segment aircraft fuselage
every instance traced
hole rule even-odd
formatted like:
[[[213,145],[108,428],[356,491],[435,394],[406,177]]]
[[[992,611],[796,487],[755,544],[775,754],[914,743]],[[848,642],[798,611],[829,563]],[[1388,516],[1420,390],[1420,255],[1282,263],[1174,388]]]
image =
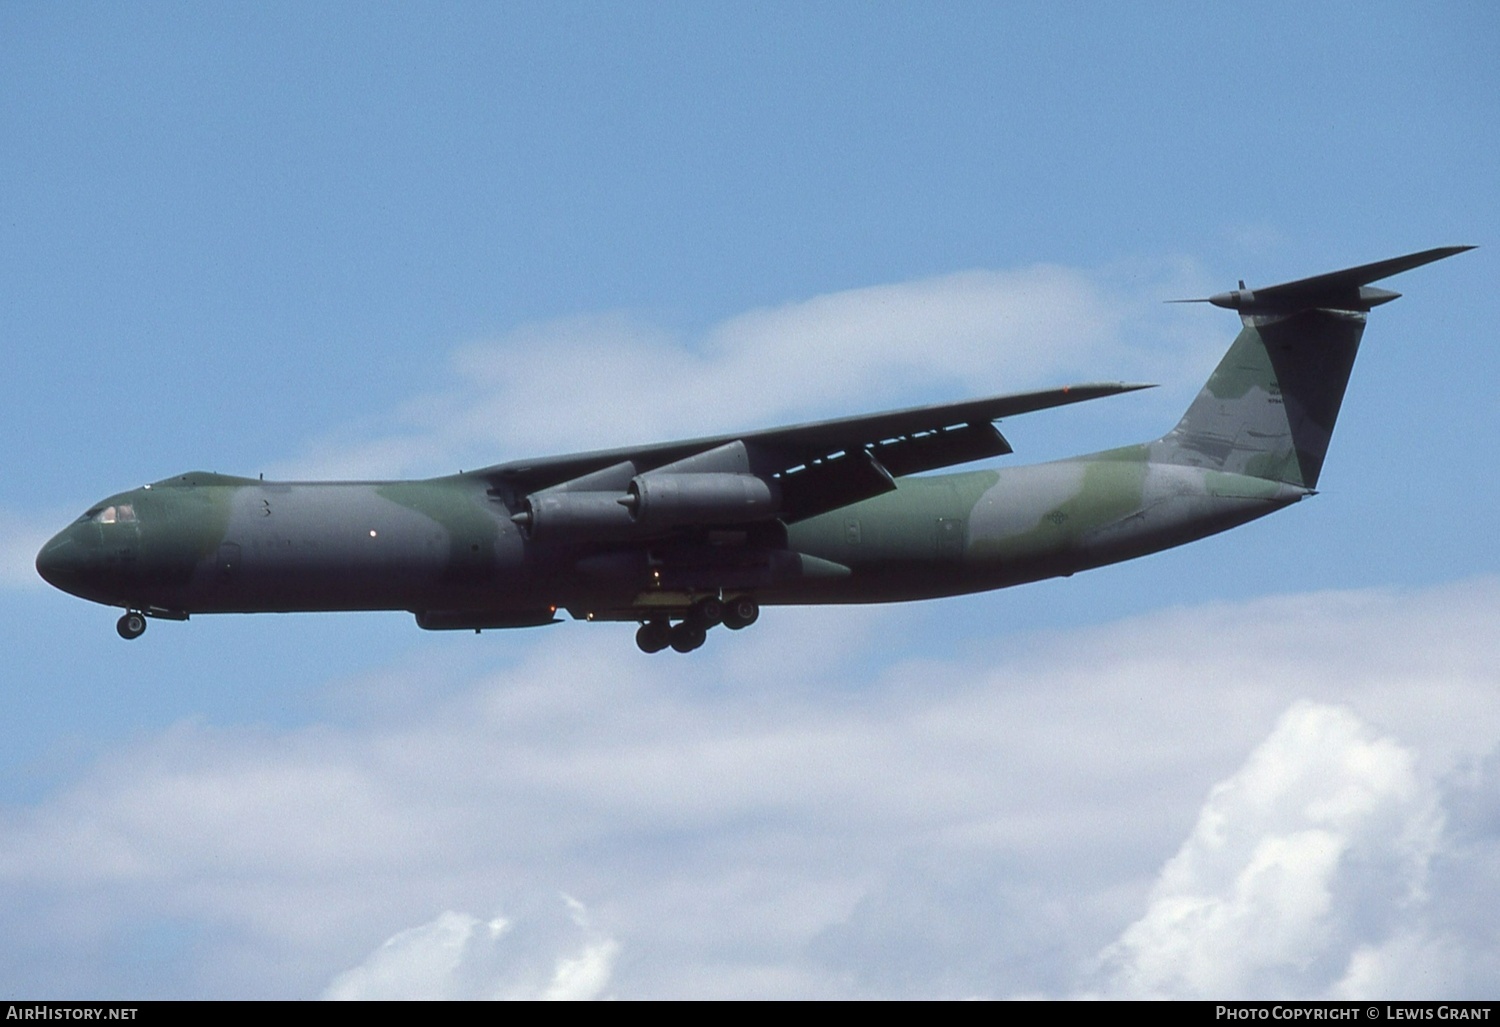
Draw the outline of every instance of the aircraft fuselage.
[[[1236,474],[1150,462],[1147,447],[1131,448],[1034,466],[900,479],[894,491],[789,526],[783,535],[729,528],[680,537],[611,543],[530,541],[484,482],[460,476],[414,481],[332,483],[276,482],[194,473],[109,497],[50,541],[36,561],[46,580],[85,599],[170,617],[183,614],[404,609],[416,613],[493,611],[495,624],[550,621],[553,608],[599,619],[637,619],[654,608],[676,611],[707,593],[753,593],[762,604],[886,602],[919,599],[991,589],[1082,570],[1177,545],[1255,519],[1303,497],[1305,489]]]

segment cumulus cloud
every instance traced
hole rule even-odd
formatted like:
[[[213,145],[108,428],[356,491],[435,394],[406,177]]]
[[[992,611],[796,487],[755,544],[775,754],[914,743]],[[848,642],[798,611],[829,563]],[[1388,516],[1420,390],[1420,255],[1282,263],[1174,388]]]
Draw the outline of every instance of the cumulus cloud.
[[[1183,334],[1182,321],[1168,319],[1159,300],[1182,291],[1192,269],[1177,267],[1092,272],[1042,265],[1012,270],[973,270],[914,281],[865,287],[741,313],[695,333],[675,332],[627,314],[589,315],[521,326],[497,338],[460,347],[451,357],[452,387],[405,403],[394,419],[348,426],[276,472],[280,476],[387,476],[406,473],[446,473],[455,467],[582,448],[600,448],[868,411],[885,407],[1004,392],[1081,380],[1176,379],[1204,336]],[[1190,358],[1186,372],[1196,377],[1200,368]]]
[[[122,957],[169,928],[194,940],[169,954],[173,995],[484,994],[663,996],[914,996],[1307,990],[1350,995],[1481,991],[1497,970],[1493,901],[1500,901],[1500,648],[1489,628],[1500,616],[1500,583],[1485,579],[1419,591],[1326,593],[1162,612],[1093,629],[961,640],[947,656],[932,638],[893,650],[891,638],[925,631],[909,609],[768,610],[759,625],[683,658],[647,658],[629,650],[628,629],[574,627],[502,638],[482,667],[421,661],[339,686],[340,717],[304,728],[218,728],[190,721],[107,756],[67,787],[0,818],[0,899],[13,914],[0,929],[0,986],[12,991],[120,990]],[[557,893],[577,895],[592,923],[581,927]],[[1171,966],[1187,937],[1197,946]]]
[[[1147,910],[1104,955],[1111,993],[1134,998],[1183,997],[1269,997],[1326,993],[1337,981],[1352,995],[1366,994],[1381,979],[1389,948],[1410,957],[1410,936],[1382,939],[1392,924],[1401,925],[1423,896],[1427,866],[1438,845],[1442,825],[1435,784],[1419,778],[1414,754],[1390,738],[1380,738],[1349,709],[1299,701],[1291,707],[1239,772],[1213,789],[1188,840],[1161,872]],[[1373,933],[1376,944],[1360,944]]]
[[[1427,730],[1392,721],[1415,745],[1384,735],[1347,706],[1297,701],[1237,772],[1212,789],[1187,840],[1158,874],[1144,913],[1103,950],[1095,968],[1096,994],[1133,998],[1484,999],[1500,972],[1500,933],[1489,914],[1500,897],[1500,751],[1491,737],[1488,754],[1433,760],[1442,718],[1431,718]]]
[[[431,922],[396,933],[358,966],[337,976],[323,993],[325,998],[339,1000],[472,1000],[503,999],[582,1000],[599,998],[607,986],[619,945],[591,929],[586,908],[576,900],[564,895],[571,931],[559,931],[552,915],[539,931],[536,924],[528,925],[519,941],[510,921],[499,915],[484,921],[469,914],[446,911]],[[562,951],[550,957],[547,950],[562,946]]]
[[[337,976],[323,996],[335,1000],[427,1000],[489,998],[491,979],[474,979],[498,976],[497,968],[486,966],[477,973],[470,963],[493,963],[496,944],[508,925],[500,916],[483,924],[474,916],[447,911],[429,923],[403,931],[384,942],[364,963]]]

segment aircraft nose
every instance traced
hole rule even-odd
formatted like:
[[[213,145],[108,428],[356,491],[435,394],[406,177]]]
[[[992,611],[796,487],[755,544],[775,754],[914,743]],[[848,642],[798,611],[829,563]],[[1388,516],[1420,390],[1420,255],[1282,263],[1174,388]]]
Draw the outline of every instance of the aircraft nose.
[[[75,536],[73,529],[69,528],[55,536],[44,546],[37,556],[35,564],[39,575],[50,584],[64,591],[72,592],[88,578],[97,561],[95,552],[81,544]]]

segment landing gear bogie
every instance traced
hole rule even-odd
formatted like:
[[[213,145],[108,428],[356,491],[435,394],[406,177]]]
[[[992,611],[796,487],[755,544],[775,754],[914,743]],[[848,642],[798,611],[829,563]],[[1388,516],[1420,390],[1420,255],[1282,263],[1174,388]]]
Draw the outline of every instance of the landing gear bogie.
[[[117,632],[123,639],[132,640],[141,636],[146,631],[147,623],[144,614],[136,611],[128,611],[117,620]]]
[[[698,600],[693,606],[686,620],[693,622],[706,630],[722,622],[725,614],[725,604],[715,596],[710,596]]]
[[[740,630],[753,624],[758,618],[760,612],[758,604],[748,596],[743,596],[724,604],[722,620],[725,627],[731,630]]]
[[[668,621],[664,619],[655,619],[643,623],[638,630],[636,636],[636,642],[641,651],[650,654],[662,651],[671,644],[671,635],[672,629]]]
[[[759,604],[750,596],[740,596],[731,600],[724,600],[712,595],[701,598],[682,613],[681,619],[674,624],[664,617],[658,616],[643,622],[637,630],[636,643],[643,652],[654,653],[669,648],[681,653],[693,652],[704,644],[709,630],[720,624],[732,630],[741,630],[758,620]]]
[[[674,626],[671,630],[670,646],[673,650],[680,653],[690,652],[702,646],[706,640],[707,629],[691,620],[686,620]]]

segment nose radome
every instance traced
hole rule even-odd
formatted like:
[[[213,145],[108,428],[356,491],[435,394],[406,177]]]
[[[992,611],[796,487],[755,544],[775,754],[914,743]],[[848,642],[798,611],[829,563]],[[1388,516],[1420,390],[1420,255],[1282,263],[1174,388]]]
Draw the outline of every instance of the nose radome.
[[[81,578],[87,569],[88,554],[71,535],[71,530],[65,530],[52,538],[37,555],[35,565],[39,575],[51,585],[66,591]]]
[[[35,565],[38,574],[46,581],[55,587],[60,587],[60,579],[64,575],[66,560],[62,554],[65,547],[71,544],[60,536],[56,536],[41,549],[36,558]]]

